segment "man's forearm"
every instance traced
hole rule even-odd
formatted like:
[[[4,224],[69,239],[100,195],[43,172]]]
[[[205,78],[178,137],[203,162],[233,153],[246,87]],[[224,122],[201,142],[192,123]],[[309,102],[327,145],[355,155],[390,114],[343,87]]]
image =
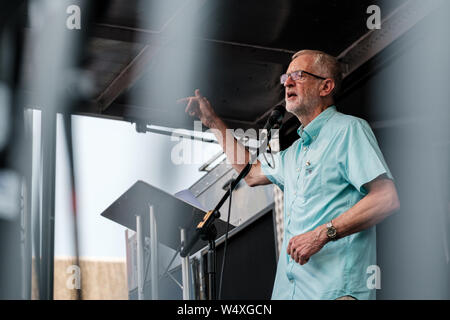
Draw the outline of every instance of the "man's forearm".
[[[244,146],[237,141],[233,135],[231,130],[228,129],[225,124],[221,119],[215,119],[210,128],[210,129],[214,134],[225,153],[229,161],[235,169],[236,171],[241,172],[244,168],[246,164],[250,161],[250,153],[246,150]]]
[[[214,111],[208,99],[204,97],[200,94],[200,90],[196,89],[195,92],[195,96],[183,98],[178,100],[177,103],[188,102],[185,111],[191,116],[197,116],[205,126],[209,127],[211,132],[213,132],[226,155],[229,161],[236,171],[240,172],[244,169],[246,165],[251,159],[251,155],[234,137],[231,130],[228,130],[225,124],[217,115]],[[266,177],[261,177],[259,173],[259,166],[256,166],[257,171],[256,176],[257,178],[255,184],[267,183],[269,182]],[[255,175],[254,171],[255,166],[253,166],[246,179],[250,181],[255,181],[254,175]]]
[[[338,239],[361,231],[371,227],[377,224],[399,208],[399,202],[395,188],[390,180],[384,179],[388,181],[382,181],[376,182],[379,184],[378,189],[371,192],[347,211],[341,214],[340,216],[333,220],[333,226],[336,227]],[[326,226],[322,224],[318,229],[321,239],[326,242],[328,239],[326,235]]]

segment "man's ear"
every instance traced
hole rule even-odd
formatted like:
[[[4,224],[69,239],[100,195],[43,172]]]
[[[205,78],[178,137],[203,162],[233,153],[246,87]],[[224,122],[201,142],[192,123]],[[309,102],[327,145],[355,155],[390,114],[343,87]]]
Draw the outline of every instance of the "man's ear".
[[[331,94],[333,91],[335,87],[335,83],[333,79],[329,79],[329,78],[325,80],[324,79],[321,85],[320,94],[321,97],[325,97]]]

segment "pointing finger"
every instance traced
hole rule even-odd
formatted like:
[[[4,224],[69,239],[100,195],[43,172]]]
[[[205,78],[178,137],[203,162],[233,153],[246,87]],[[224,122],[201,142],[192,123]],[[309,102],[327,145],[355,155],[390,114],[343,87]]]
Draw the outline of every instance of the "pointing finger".
[[[193,97],[186,97],[184,98],[183,98],[176,100],[176,103],[180,103],[189,101],[191,98],[195,98]]]

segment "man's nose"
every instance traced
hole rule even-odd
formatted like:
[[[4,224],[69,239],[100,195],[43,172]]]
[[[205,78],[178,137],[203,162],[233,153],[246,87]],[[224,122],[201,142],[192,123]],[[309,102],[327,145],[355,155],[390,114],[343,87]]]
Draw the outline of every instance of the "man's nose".
[[[293,80],[292,79],[290,75],[289,75],[286,80],[284,84],[284,87],[291,87],[295,85],[295,81]]]

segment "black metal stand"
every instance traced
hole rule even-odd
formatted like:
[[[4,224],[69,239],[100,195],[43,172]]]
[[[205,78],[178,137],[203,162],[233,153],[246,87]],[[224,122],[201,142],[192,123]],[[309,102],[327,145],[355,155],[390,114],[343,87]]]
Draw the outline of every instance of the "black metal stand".
[[[207,254],[207,265],[208,285],[208,296],[209,300],[216,300],[217,296],[216,295],[216,252],[215,239],[217,235],[217,231],[214,225],[211,225],[208,230],[202,237],[203,240],[208,240],[209,244],[209,248]]]
[[[230,188],[221,199],[214,209],[206,213],[202,221],[199,223],[195,232],[186,245],[183,242],[180,252],[181,257],[186,257],[190,252],[192,248],[198,240],[200,238],[209,241],[209,249],[207,255],[207,270],[209,281],[209,297],[212,301],[216,299],[216,281],[215,277],[216,269],[216,253],[215,240],[217,233],[214,223],[216,219],[220,218],[220,214],[219,210],[228,198],[230,194],[235,188],[237,185],[250,171],[252,164],[250,161],[241,172],[236,179],[231,182]]]

